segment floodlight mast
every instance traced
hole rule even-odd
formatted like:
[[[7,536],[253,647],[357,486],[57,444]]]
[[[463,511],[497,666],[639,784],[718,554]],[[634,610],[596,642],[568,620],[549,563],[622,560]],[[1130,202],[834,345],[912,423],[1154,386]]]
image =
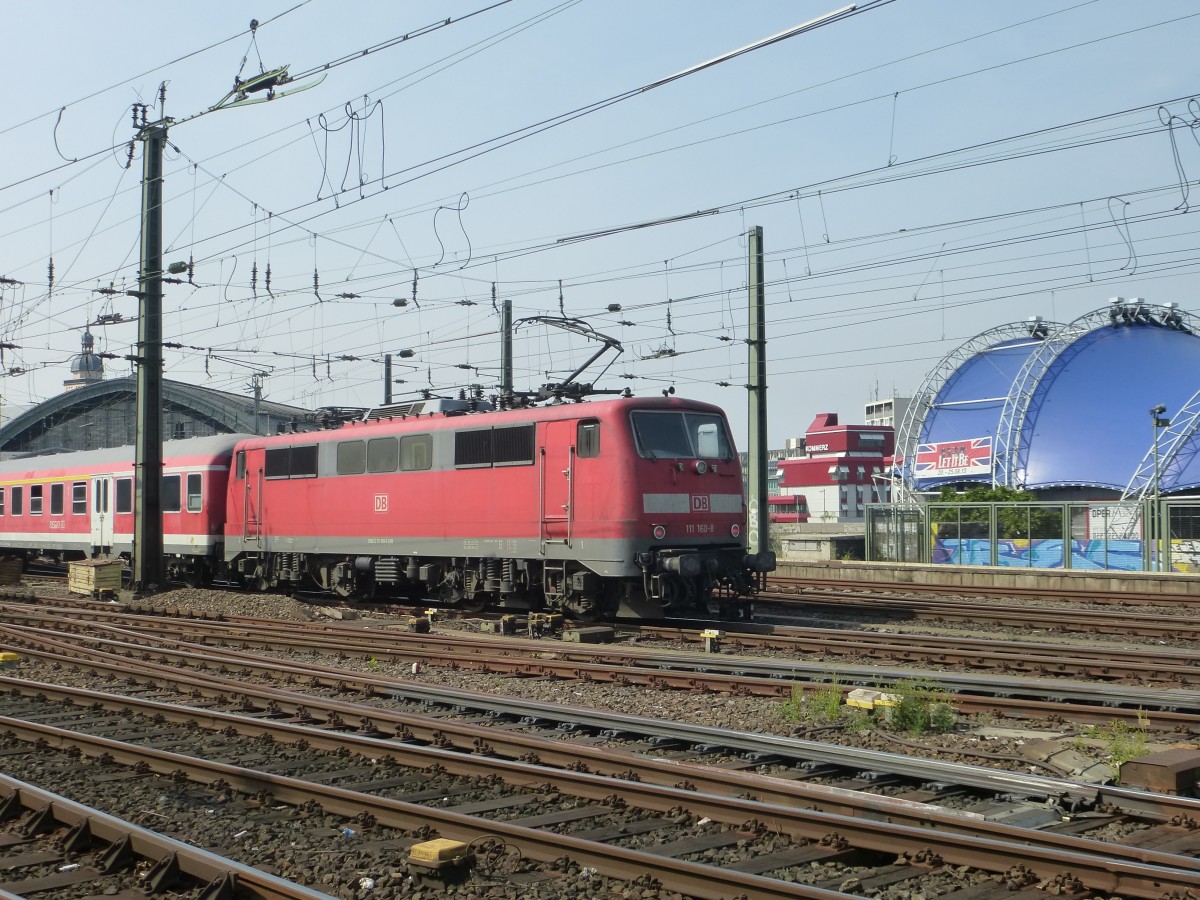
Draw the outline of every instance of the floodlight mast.
[[[1159,404],[1149,410],[1152,419],[1153,435],[1153,465],[1152,502],[1149,533],[1153,556],[1152,571],[1162,571],[1162,548],[1159,546],[1163,530],[1161,526],[1160,493],[1160,461],[1159,442],[1160,430],[1171,426],[1171,420],[1164,417],[1166,410],[1165,404]]]

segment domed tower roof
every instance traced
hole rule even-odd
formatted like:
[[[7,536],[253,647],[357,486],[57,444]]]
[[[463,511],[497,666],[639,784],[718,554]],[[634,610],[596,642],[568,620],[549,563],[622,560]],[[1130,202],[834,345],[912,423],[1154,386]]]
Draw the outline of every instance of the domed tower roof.
[[[71,378],[64,382],[64,389],[69,390],[103,378],[104,374],[103,360],[94,353],[94,338],[90,331],[85,329],[81,341],[81,352],[70,359]]]

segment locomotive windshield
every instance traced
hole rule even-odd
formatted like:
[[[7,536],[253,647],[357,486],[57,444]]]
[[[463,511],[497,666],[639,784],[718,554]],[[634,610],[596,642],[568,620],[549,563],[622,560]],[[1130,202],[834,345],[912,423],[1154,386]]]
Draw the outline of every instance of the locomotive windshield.
[[[710,458],[726,460],[732,458],[732,445],[721,416],[707,413],[663,411],[634,411],[630,415],[640,455],[649,459],[670,458]]]

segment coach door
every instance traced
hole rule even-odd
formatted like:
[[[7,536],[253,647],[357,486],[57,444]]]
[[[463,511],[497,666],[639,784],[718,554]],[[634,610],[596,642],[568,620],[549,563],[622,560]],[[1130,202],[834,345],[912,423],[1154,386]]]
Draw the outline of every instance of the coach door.
[[[574,421],[547,423],[540,456],[541,474],[541,541],[570,544],[573,513],[573,496],[572,483],[575,453],[574,445],[576,426]]]
[[[90,516],[91,546],[106,554],[113,546],[113,531],[112,501],[113,475],[98,475],[91,478],[91,494],[92,498]]]

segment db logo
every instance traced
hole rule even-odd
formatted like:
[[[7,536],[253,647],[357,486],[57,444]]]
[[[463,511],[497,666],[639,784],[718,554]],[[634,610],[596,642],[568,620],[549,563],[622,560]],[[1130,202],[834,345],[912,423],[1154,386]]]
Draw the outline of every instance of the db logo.
[[[374,496],[374,512],[379,513],[386,513],[388,510],[388,495],[384,494],[378,494]]]
[[[692,512],[708,512],[710,508],[709,495],[691,495],[691,506]]]

